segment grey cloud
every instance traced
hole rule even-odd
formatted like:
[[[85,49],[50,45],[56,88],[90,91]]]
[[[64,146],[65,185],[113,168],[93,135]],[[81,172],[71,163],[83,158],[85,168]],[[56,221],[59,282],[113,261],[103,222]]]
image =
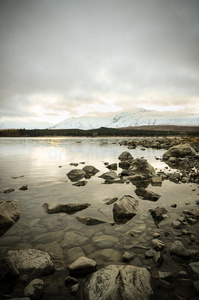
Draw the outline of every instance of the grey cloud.
[[[30,100],[31,96],[37,94],[53,94],[59,96],[57,102],[52,105],[45,102],[40,103],[43,109],[54,109],[55,113],[60,110],[75,112],[75,108],[82,103],[89,104],[93,101],[100,101],[99,97],[114,95],[118,97],[139,97],[143,94],[156,90],[158,95],[162,93],[168,96],[167,100],[160,99],[159,104],[165,105],[165,101],[170,104],[179,103],[179,99],[186,99],[190,96],[197,96],[199,91],[198,85],[199,73],[198,51],[199,47],[199,2],[195,0],[167,0],[141,0],[87,1],[19,0],[1,0],[0,5],[0,55],[1,63],[0,86],[0,95],[1,107],[4,115],[11,113],[13,102],[17,104],[16,113],[20,115],[31,115],[30,109],[33,104]],[[156,103],[156,99],[150,99],[151,103]]]

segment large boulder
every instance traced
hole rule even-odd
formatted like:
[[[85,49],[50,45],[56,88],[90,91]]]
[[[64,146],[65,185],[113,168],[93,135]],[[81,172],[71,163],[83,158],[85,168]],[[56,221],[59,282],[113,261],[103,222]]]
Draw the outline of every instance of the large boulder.
[[[138,159],[133,160],[131,164],[131,166],[129,170],[130,171],[134,173],[135,174],[152,175],[156,174],[155,173],[155,169],[148,163],[146,159],[140,158],[136,158]]]
[[[84,170],[80,169],[74,169],[72,170],[68,173],[67,174],[68,178],[73,182],[81,180],[84,176],[85,178],[86,172]]]
[[[109,172],[106,172],[99,176],[101,178],[108,180],[113,180],[119,178],[119,177],[116,172],[112,171],[107,171]]]
[[[196,155],[196,151],[188,144],[180,144],[172,147],[167,151],[163,154],[163,160],[167,160],[171,157],[179,157],[181,158],[187,156],[194,156]]]
[[[54,266],[48,253],[47,253],[43,251],[32,249],[26,249],[24,250],[12,250],[8,251],[8,257],[13,263],[19,272],[19,274],[44,275],[52,274],[54,270]]]
[[[88,203],[68,203],[64,204],[50,203],[45,203],[44,202],[43,207],[46,213],[50,214],[57,213],[63,213],[72,214],[78,211],[85,209],[91,205]]]
[[[0,204],[0,235],[1,235],[9,229],[20,217],[20,213],[17,199],[12,201],[1,201]]]
[[[139,201],[129,195],[124,195],[122,198],[115,203],[114,202],[113,210],[114,220],[117,221],[121,220],[122,219],[129,219],[136,215],[138,208]]]
[[[86,300],[109,300],[107,299],[116,300],[146,300],[150,298],[153,294],[150,282],[150,274],[146,268],[139,268],[134,266],[128,265],[109,265],[108,267],[101,269],[97,272],[93,273],[91,277],[87,279],[84,289],[84,295]]]

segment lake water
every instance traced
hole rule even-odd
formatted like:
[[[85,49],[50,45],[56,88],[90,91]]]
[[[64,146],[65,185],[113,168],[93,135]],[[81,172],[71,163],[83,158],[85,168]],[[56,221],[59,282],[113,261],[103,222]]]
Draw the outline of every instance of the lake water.
[[[155,232],[161,233],[170,230],[170,236],[164,237],[168,247],[176,236],[176,231],[172,231],[171,224],[181,213],[185,209],[190,209],[195,206],[199,190],[197,184],[178,184],[165,180],[161,187],[149,185],[148,189],[162,195],[157,202],[142,200],[137,197],[134,191],[136,187],[132,184],[104,184],[104,179],[97,177],[108,170],[103,162],[113,163],[119,162],[118,157],[122,152],[128,150],[134,158],[143,157],[158,171],[173,172],[163,161],[155,159],[161,157],[165,150],[159,150],[148,148],[144,151],[139,147],[129,150],[124,146],[120,146],[118,142],[126,138],[57,138],[0,138],[0,191],[9,188],[15,188],[14,192],[8,194],[0,193],[1,200],[18,200],[21,214],[20,218],[17,223],[8,230],[0,239],[0,247],[9,247],[19,249],[32,248],[39,249],[49,252],[53,258],[57,269],[55,274],[44,278],[45,286],[43,299],[61,299],[82,299],[81,291],[75,296],[70,295],[68,290],[64,285],[64,278],[68,275],[66,267],[78,257],[82,255],[95,259],[99,267],[115,263],[122,263],[122,254],[128,251],[136,256],[130,264],[138,266],[146,266],[156,268],[152,261],[144,259],[144,251],[136,248],[131,249],[131,245],[144,246],[149,246]],[[112,204],[104,206],[104,199],[115,197],[120,198],[124,195],[130,195],[139,200],[139,207],[137,215],[125,224],[111,226],[113,220]],[[91,206],[72,215],[62,213],[54,214],[46,214],[42,206],[45,202],[54,203],[89,202]],[[86,165],[92,165],[101,171],[88,180],[88,184],[82,187],[74,186],[66,175],[71,170],[75,168],[82,168]],[[168,211],[168,218],[161,222],[159,228],[157,228],[148,210],[163,205]],[[76,216],[97,218],[106,222],[95,226],[86,226],[76,220]],[[132,237],[128,233],[131,229],[143,228],[138,236]],[[163,268],[165,270],[171,267],[172,262],[168,259]],[[18,190],[24,184],[28,184],[28,190],[24,191]],[[77,167],[71,166],[70,163],[78,163]],[[171,204],[177,204],[177,208],[172,208]],[[103,243],[95,241],[103,239]],[[119,167],[117,173],[122,172]],[[177,272],[178,266],[174,265]]]

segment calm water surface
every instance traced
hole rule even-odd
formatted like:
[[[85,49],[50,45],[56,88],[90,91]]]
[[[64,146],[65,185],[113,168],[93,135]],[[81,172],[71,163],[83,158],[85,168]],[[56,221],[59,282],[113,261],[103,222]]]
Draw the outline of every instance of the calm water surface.
[[[108,171],[103,162],[113,163],[118,162],[118,156],[124,151],[128,150],[134,158],[143,157],[158,171],[172,172],[176,170],[165,169],[166,165],[156,158],[161,157],[165,150],[158,150],[149,148],[144,151],[139,147],[131,151],[117,143],[125,138],[55,138],[0,138],[0,190],[7,188],[15,188],[14,192],[8,194],[0,193],[1,200],[18,200],[21,213],[21,217],[16,224],[9,229],[0,239],[0,247],[6,246],[18,249],[32,248],[45,250],[49,252],[58,265],[58,269],[54,275],[46,277],[44,299],[59,299],[63,296],[68,295],[68,291],[64,286],[64,275],[66,278],[67,270],[60,268],[69,264],[82,254],[95,259],[100,267],[112,263],[121,263],[121,256],[132,244],[147,246],[152,237],[153,232],[165,231],[172,222],[181,213],[184,208],[189,209],[195,205],[199,190],[196,184],[176,184],[166,180],[161,187],[148,186],[149,189],[161,195],[157,203],[139,199],[139,209],[137,215],[124,225],[110,225],[113,220],[112,205],[104,206],[104,199],[112,197],[120,198],[127,193],[138,199],[134,191],[136,187],[131,184],[104,184],[104,180],[98,177],[103,173]],[[77,168],[81,168],[85,165],[93,165],[101,171],[90,179],[85,187],[74,187],[66,175],[70,170],[76,168],[69,163],[79,163]],[[44,212],[42,205],[46,202],[54,203],[83,202],[89,202],[92,206],[71,216],[62,213],[49,215]],[[161,223],[160,228],[156,227],[148,211],[148,210],[157,206],[164,206],[168,211],[168,218]],[[75,216],[92,217],[106,221],[107,223],[94,226],[87,226],[78,222]],[[131,264],[143,267],[151,264],[143,258],[143,252],[132,250],[137,255]],[[138,237],[131,237],[128,232],[143,225],[146,227]],[[105,244],[104,247],[94,242],[98,238],[109,240],[108,237],[115,238],[111,245]],[[17,190],[24,184],[28,184],[28,190],[24,191]],[[81,293],[75,296],[70,296],[66,299],[81,299]],[[177,208],[170,208],[173,203],[177,203]],[[117,173],[122,172],[119,167]],[[19,177],[14,179],[11,177]],[[189,203],[188,207],[185,203]]]

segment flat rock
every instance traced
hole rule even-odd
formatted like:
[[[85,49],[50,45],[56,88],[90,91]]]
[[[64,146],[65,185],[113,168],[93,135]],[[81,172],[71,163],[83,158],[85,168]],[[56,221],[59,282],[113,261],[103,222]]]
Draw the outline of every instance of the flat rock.
[[[109,265],[108,267],[101,269],[93,274],[86,282],[84,290],[85,300],[95,300],[93,299],[101,300],[109,300],[107,299],[116,300],[148,300],[153,294],[150,282],[150,275],[146,268],[140,268],[128,265],[127,266],[117,265]]]
[[[108,235],[103,235],[99,236],[94,236],[92,240],[92,243],[99,249],[110,248],[114,246],[118,241],[119,243],[119,240],[115,237]]]
[[[50,214],[57,213],[65,213],[72,214],[78,211],[80,211],[89,207],[91,205],[88,203],[64,203],[60,204],[54,203],[45,203],[44,202],[43,207],[46,213]]]
[[[91,273],[95,271],[96,269],[96,262],[92,259],[87,258],[87,257],[84,256],[79,258],[71,264],[68,268],[70,274],[73,275],[79,275]]]
[[[53,262],[52,262],[50,257],[49,254],[43,251],[32,249],[27,249],[23,250],[12,250],[8,251],[8,257],[13,263],[16,267],[19,272],[19,274],[28,274],[26,273],[33,275],[46,275],[51,274],[54,270]]]

